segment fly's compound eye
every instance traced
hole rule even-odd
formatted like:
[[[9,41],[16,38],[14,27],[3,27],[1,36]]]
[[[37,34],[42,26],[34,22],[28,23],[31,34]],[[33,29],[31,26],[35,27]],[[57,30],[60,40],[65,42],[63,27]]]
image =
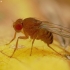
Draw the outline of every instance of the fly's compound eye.
[[[22,25],[21,24],[17,24],[13,26],[17,31],[21,30],[22,29]]]
[[[14,28],[16,32],[20,32],[23,27],[22,24],[22,20],[18,19],[13,25]]]

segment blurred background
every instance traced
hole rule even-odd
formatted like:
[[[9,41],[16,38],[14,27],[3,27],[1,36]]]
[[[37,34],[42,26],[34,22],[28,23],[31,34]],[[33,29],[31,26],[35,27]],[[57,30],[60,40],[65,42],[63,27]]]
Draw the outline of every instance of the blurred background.
[[[2,51],[8,55],[12,55],[11,54],[13,50],[11,46],[15,46],[16,41],[14,41],[11,45],[7,46],[3,45],[9,42],[13,37],[14,36],[14,32],[15,32],[12,26],[14,21],[15,21],[19,18],[26,19],[24,18],[30,17],[34,17],[40,20],[48,20],[57,24],[60,24],[67,27],[68,28],[70,28],[69,26],[70,24],[70,1],[68,0],[0,0],[0,43],[1,47],[0,45],[0,50],[4,50]],[[0,70],[17,70],[15,69],[20,70],[48,70],[70,70],[70,61],[66,59],[65,58],[58,55],[59,56],[56,56],[57,54],[48,48],[46,47],[45,46],[48,46],[46,44],[40,41],[36,41],[34,45],[34,47],[36,47],[38,48],[38,50],[35,48],[33,49],[33,54],[35,54],[30,57],[31,56],[29,56],[31,44],[30,40],[26,40],[26,41],[21,40],[19,44],[19,46],[22,46],[22,48],[21,48],[16,52],[14,56],[16,58],[9,58],[1,53],[0,54]],[[51,46],[53,47],[58,51],[63,54],[64,54],[64,52],[57,48],[56,48],[57,44],[59,47],[60,41],[62,45],[63,43],[61,36],[60,38],[58,37],[55,35],[56,37],[54,41],[54,42],[56,45],[52,44]],[[69,40],[70,39],[64,38],[66,42],[67,47],[69,44]],[[28,50],[25,53],[23,52],[26,50]],[[52,17],[50,17],[52,16],[49,14],[53,14],[51,15],[55,17]],[[42,51],[44,45],[44,47],[45,51],[43,49]],[[59,16],[60,18],[58,18],[58,14]],[[38,44],[41,43],[40,45]],[[28,49],[29,47],[29,50],[26,49]],[[46,51],[47,48],[47,53]],[[46,56],[43,55],[48,55]],[[56,8],[56,12],[55,10]],[[53,18],[53,20],[51,19]],[[55,19],[56,17],[56,21]],[[57,39],[59,38],[59,40]],[[60,20],[61,19],[61,22]],[[40,49],[42,50],[39,50]]]

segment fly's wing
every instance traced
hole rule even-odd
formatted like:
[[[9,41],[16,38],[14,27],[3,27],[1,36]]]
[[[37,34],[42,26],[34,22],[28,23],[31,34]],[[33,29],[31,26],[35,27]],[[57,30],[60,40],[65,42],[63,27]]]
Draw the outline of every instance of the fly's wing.
[[[70,38],[70,30],[66,27],[61,26],[63,25],[54,24],[50,22],[44,21],[42,21],[42,23],[40,27],[40,28],[44,28],[51,32],[61,36],[63,37]]]

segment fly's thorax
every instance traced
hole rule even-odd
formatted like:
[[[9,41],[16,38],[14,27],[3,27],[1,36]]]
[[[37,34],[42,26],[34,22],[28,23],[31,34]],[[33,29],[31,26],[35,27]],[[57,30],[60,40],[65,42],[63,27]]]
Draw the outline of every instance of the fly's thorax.
[[[33,28],[36,26],[39,26],[41,22],[40,21],[35,19],[36,18],[27,18],[23,20],[23,28],[30,28],[28,29]]]

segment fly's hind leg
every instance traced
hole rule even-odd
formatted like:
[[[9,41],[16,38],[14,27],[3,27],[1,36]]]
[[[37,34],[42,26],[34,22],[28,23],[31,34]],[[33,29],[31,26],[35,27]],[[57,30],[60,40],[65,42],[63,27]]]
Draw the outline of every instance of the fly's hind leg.
[[[70,56],[70,52],[63,48],[58,46],[55,47],[57,47],[64,51],[66,53],[65,57],[67,58],[67,56]]]
[[[52,48],[52,47],[48,45],[48,47],[58,54],[62,56],[64,56],[58,52]]]

